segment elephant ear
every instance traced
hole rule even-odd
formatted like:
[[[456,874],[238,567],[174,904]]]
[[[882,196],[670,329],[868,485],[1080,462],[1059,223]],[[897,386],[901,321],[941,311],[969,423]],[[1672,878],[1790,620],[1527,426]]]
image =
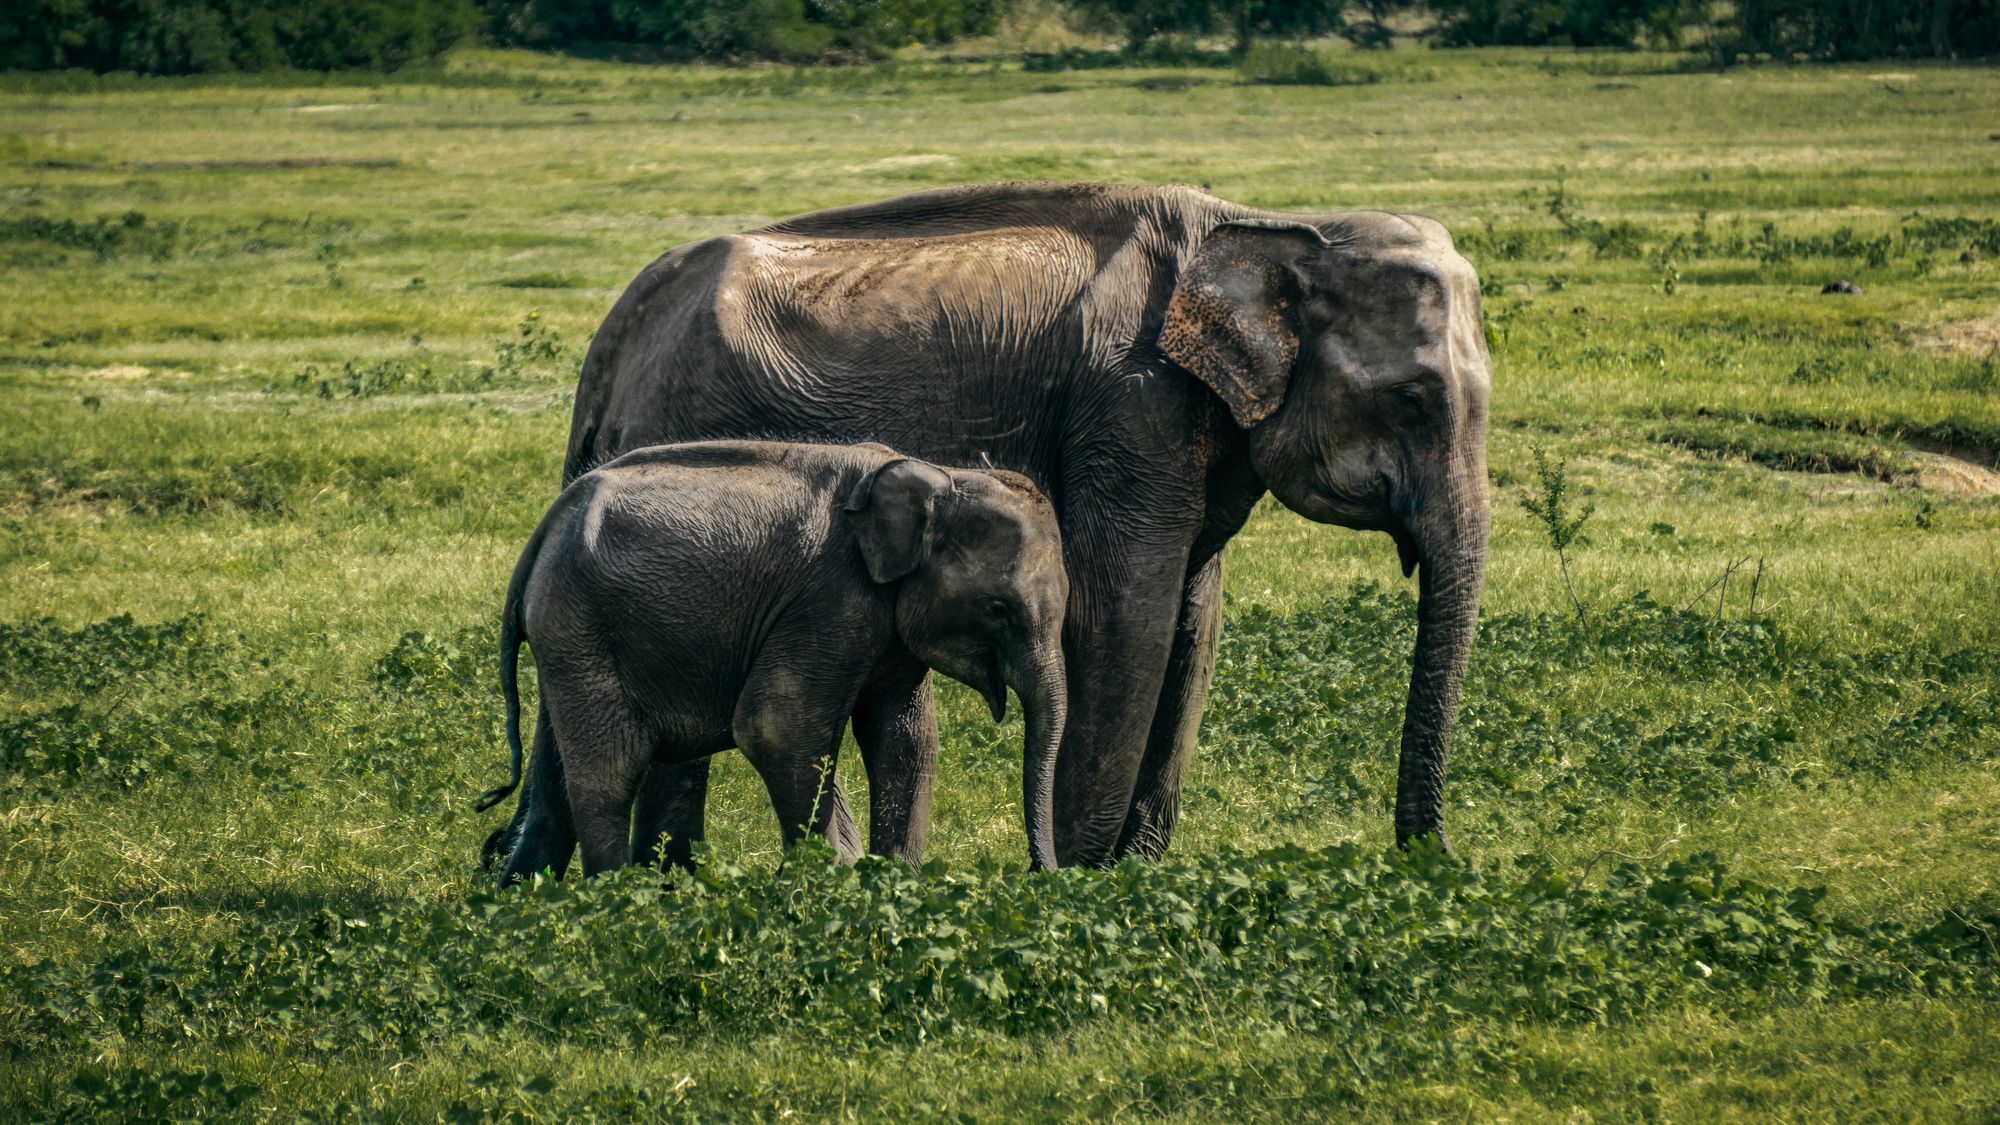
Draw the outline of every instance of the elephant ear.
[[[1317,229],[1304,223],[1264,220],[1236,220],[1212,229],[1181,273],[1170,302],[1158,344],[1165,356],[1192,372],[1220,396],[1239,425],[1248,429],[1271,415],[1281,405],[1300,344],[1296,315],[1305,287],[1299,263],[1330,244]]]
[[[871,579],[879,584],[895,581],[913,572],[930,553],[938,499],[951,489],[951,476],[935,466],[912,458],[898,458],[863,477],[855,486],[843,506],[851,520]]]

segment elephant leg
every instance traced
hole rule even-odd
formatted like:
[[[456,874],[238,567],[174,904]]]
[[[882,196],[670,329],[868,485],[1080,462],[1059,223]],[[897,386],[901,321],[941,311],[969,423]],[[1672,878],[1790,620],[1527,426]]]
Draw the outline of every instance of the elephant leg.
[[[539,709],[530,762],[530,775],[517,810],[513,839],[501,878],[502,887],[547,871],[559,880],[567,871],[576,843],[553,726],[546,707]]]
[[[1178,816],[1181,786],[1194,754],[1219,640],[1223,558],[1219,551],[1188,575],[1162,690],[1154,716],[1132,803],[1117,849],[1119,859],[1129,855],[1155,860],[1169,848]]]
[[[687,762],[671,763],[657,762],[650,768],[642,785],[634,817],[632,848],[634,864],[657,867],[667,863],[691,873],[694,869],[693,845],[705,839],[705,809],[711,758],[702,758]],[[853,815],[842,789],[835,778],[823,799],[833,813],[835,823],[846,826],[845,832],[859,838]]]
[[[606,691],[564,690],[550,674],[547,679],[556,744],[561,747],[567,804],[586,875],[595,875],[627,865],[631,860],[630,838],[633,802],[657,743],[626,707],[606,699]],[[596,676],[575,678],[597,686],[617,683],[609,669],[594,669]]]
[[[507,826],[490,833],[481,848],[481,866],[489,871],[498,863],[520,850],[529,819],[535,808],[535,793],[545,790],[560,795],[562,791],[562,770],[559,755],[543,752],[540,732],[548,727],[548,712],[545,704],[538,707],[536,740],[530,745],[524,780],[518,792],[516,808]]]
[[[857,690],[854,684],[828,682],[829,672],[842,664],[837,657],[827,659],[817,641],[818,624],[776,630],[752,669],[732,722],[735,743],[764,781],[788,850],[808,832],[822,836],[833,847],[840,862],[851,863],[863,853],[859,833],[836,779],[837,754]]]
[[[1114,860],[1130,808],[1154,713],[1166,675],[1193,531],[1175,540],[1159,530],[1154,541],[1085,542],[1080,534],[1066,543],[1071,580],[1071,602],[1064,640],[1069,691],[1068,721],[1056,765],[1054,842],[1061,865],[1104,865]],[[1136,502],[1099,513],[1070,511],[1068,527],[1112,529],[1130,521],[1131,510],[1159,511],[1165,504]]]
[[[838,742],[830,738],[820,754],[799,753],[798,746],[745,746],[746,755],[766,785],[772,807],[779,820],[783,845],[788,852],[809,832],[825,839],[833,848],[839,863],[853,863],[862,853],[859,832],[835,781]]]
[[[710,772],[710,759],[705,757],[685,762],[656,762],[649,768],[641,790],[634,819],[633,850],[635,863],[658,867],[663,861],[690,872],[694,869],[693,846],[705,838],[705,808]],[[666,842],[662,855],[662,837]]]
[[[819,796],[819,804],[822,811],[821,824],[814,829],[834,847],[841,863],[851,863],[859,859],[863,853],[860,832],[835,772],[839,748],[837,732],[832,747],[826,755],[826,771]]]
[[[902,676],[887,684],[862,693],[852,718],[855,737],[863,755],[869,783],[870,804],[869,849],[872,854],[899,857],[914,865],[922,863],[926,846],[939,741],[929,673],[918,667],[913,676]]]

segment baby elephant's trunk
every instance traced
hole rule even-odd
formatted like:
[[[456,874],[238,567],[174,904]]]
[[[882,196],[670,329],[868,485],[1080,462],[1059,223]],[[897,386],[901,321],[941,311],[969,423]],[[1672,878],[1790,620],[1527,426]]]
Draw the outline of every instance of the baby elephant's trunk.
[[[1051,869],[1057,867],[1053,835],[1053,795],[1056,757],[1064,732],[1067,708],[1067,686],[1060,648],[1051,645],[1021,664],[1012,686],[1021,699],[1025,712],[1026,736],[1024,752],[1023,806],[1032,870]]]

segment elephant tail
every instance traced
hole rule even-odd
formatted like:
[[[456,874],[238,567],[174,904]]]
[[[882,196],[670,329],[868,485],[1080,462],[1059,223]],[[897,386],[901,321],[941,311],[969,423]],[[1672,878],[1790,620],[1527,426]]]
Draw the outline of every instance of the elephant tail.
[[[524,640],[523,606],[525,589],[554,516],[552,511],[535,532],[518,560],[506,595],[500,634],[500,670],[504,704],[506,736],[511,756],[511,777],[508,783],[484,793],[476,805],[476,811],[486,811],[517,790],[522,781],[523,763],[518,676],[519,649]],[[496,845],[496,839],[488,839],[488,851]]]

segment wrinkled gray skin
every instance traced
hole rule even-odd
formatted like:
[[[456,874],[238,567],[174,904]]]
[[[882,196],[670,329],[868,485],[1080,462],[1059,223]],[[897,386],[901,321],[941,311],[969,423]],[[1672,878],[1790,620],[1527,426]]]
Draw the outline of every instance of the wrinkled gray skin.
[[[1403,728],[1395,825],[1399,840],[1442,832],[1446,755],[1481,595],[1488,524],[1485,452],[1490,375],[1476,275],[1434,220],[1375,212],[1294,215],[1248,209],[1184,187],[1018,184],[948,189],[801,216],[761,230],[684,245],[649,265],[626,291],[595,337],[578,390],[566,471],[572,476],[630,447],[662,440],[741,435],[885,442],[932,460],[1003,465],[1032,477],[1053,499],[1062,523],[1071,589],[1065,633],[1071,711],[1057,770],[1055,844],[1063,863],[1103,863],[1128,854],[1155,856],[1168,847],[1214,661],[1224,547],[1266,490],[1309,519],[1389,533],[1421,585],[1418,635]],[[676,860],[701,833],[706,771],[700,766],[654,770],[641,814],[676,840]],[[884,721],[925,737],[935,728],[928,686],[918,683]],[[906,838],[870,840],[876,851],[919,857],[921,828]],[[536,762],[529,785],[561,784],[557,764]]]
[[[884,701],[905,701],[933,668],[979,690],[999,721],[1011,686],[1022,701],[1027,725],[1022,808],[1034,867],[1055,865],[1051,820],[1055,757],[1067,709],[1060,634],[1068,593],[1056,515],[1045,497],[1019,473],[941,468],[876,446],[828,446],[754,442],[706,442],[638,449],[573,482],[543,520],[516,567],[503,618],[503,682],[515,782],[488,795],[484,808],[512,791],[522,775],[516,657],[523,639],[536,651],[544,705],[534,753],[561,762],[563,783],[529,790],[522,836],[501,876],[506,884],[547,869],[562,875],[578,842],[588,875],[652,857],[655,837],[631,840],[633,802],[650,764],[691,762],[734,746],[763,778],[788,845],[807,829],[828,838],[844,861],[859,856],[859,839],[847,807],[830,792],[834,759],[851,716],[876,800],[871,828],[878,836],[903,834],[912,815],[928,817],[929,743],[884,729]]]

